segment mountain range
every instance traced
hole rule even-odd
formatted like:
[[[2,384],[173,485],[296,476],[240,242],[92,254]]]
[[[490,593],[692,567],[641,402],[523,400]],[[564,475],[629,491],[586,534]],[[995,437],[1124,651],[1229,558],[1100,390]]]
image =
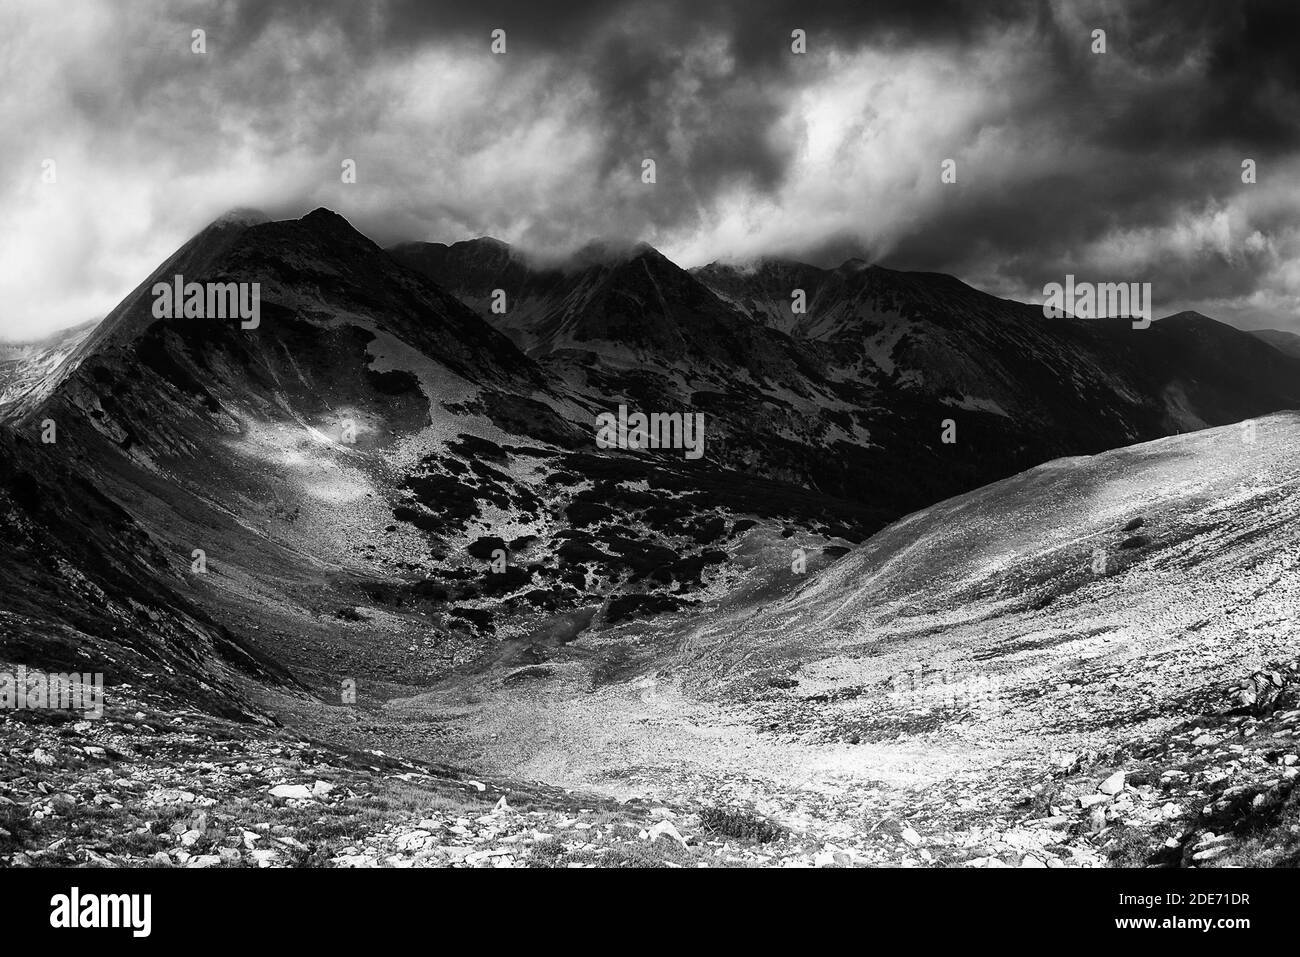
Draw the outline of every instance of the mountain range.
[[[897,271],[850,260],[834,270],[775,260],[683,270],[647,244],[594,244],[562,263],[539,262],[494,239],[380,247],[328,209],[278,222],[246,210],[220,218],[171,255],[98,325],[0,353],[0,565],[2,658],[17,665],[107,671],[108,679],[243,721],[277,723],[306,702],[334,706],[348,681],[362,706],[390,713],[395,703],[497,681],[492,694],[536,696],[500,678],[578,660],[586,691],[642,678],[669,660],[681,686],[703,699],[911,640],[943,633],[972,648],[985,617],[1062,606],[1091,561],[1088,541],[1130,516],[1106,496],[1158,500],[1193,470],[1118,472],[1177,448],[1241,452],[1179,436],[1300,408],[1300,356],[1278,337],[1247,333],[1194,312],[1168,316],[1139,331],[1123,320],[1045,319],[1041,307],[993,297],[946,275]],[[704,413],[705,455],[694,461],[677,449],[602,449],[595,442],[597,416],[620,408],[649,413]],[[180,274],[187,282],[259,284],[261,323],[155,317],[152,289]],[[1147,553],[1108,539],[1102,550],[1124,570]],[[1058,543],[1055,508],[1088,519]],[[1200,532],[1190,526],[1157,545],[1167,552]],[[1155,441],[1147,458],[1106,453]],[[1037,641],[1019,624],[1004,643]]]

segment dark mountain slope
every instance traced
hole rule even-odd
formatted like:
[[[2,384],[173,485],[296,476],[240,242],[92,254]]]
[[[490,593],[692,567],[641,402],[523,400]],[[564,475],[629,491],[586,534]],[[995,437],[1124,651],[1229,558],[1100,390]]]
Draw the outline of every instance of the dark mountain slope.
[[[501,242],[480,240],[446,246],[411,244],[389,252],[434,278],[510,336],[595,409],[627,405],[646,410],[694,409],[706,413],[710,459],[726,467],[869,505],[894,516],[1059,456],[1093,453],[1143,440],[1300,406],[1300,363],[1229,327],[1173,319],[1135,330],[1127,320],[1045,319],[1040,307],[996,298],[941,274],[900,272],[851,261],[834,270],[770,259],[745,268],[715,264],[685,273],[645,246],[591,264],[589,255],[564,265],[538,268]],[[490,312],[486,298],[494,287],[505,291],[510,307],[504,316]],[[791,295],[797,288],[806,294],[807,313],[793,313]],[[956,426],[956,444],[941,441],[948,420]]]
[[[1279,330],[1251,330],[1250,334],[1257,337],[1290,356],[1300,357],[1300,336],[1295,333]]]
[[[108,695],[115,686],[147,679],[150,692],[171,695],[173,701],[198,702],[225,716],[266,720],[248,707],[242,684],[250,679],[291,687],[295,682],[283,668],[231,633],[184,594],[187,589],[157,542],[119,505],[53,451],[0,427],[0,527],[6,547],[0,553],[0,643],[5,661],[45,672],[103,673]]]
[[[336,489],[339,463],[312,461],[312,452],[353,461],[430,426],[432,394],[443,384],[490,404],[495,396],[517,418],[556,419],[545,407],[528,398],[544,384],[536,367],[460,304],[394,262],[334,214],[320,210],[295,222],[258,224],[245,217],[224,217],[185,245],[117,308],[48,380],[9,411],[10,453],[3,487],[14,501],[13,527],[53,555],[69,549],[74,574],[88,576],[107,597],[102,608],[49,601],[60,580],[25,547],[0,555],[0,575],[28,587],[7,603],[7,644],[21,632],[32,656],[48,655],[57,620],[100,648],[121,646],[138,668],[160,641],[197,677],[243,655],[250,676],[283,680],[286,671],[256,662],[261,653],[283,658],[280,639],[265,634],[295,635],[285,596],[328,592],[328,567],[394,522],[384,497],[358,515],[355,485]],[[153,318],[151,285],[180,273],[187,281],[261,283],[261,324],[246,331],[237,320]],[[122,626],[117,601],[160,617],[155,631]],[[383,488],[381,463],[364,461],[356,474],[374,473]],[[56,444],[38,442],[47,421],[57,428]],[[195,549],[203,550],[207,568],[192,572]],[[295,524],[306,512],[307,521],[283,535],[271,528]]]
[[[712,382],[732,381],[738,372],[760,382],[781,383],[805,393],[804,379],[813,371],[809,356],[785,338],[748,322],[656,250],[644,243],[628,248],[589,247],[563,266],[535,269],[497,240],[483,239],[443,246],[439,244],[405,244],[388,250],[391,256],[454,291],[533,357],[561,357],[577,363],[598,362],[621,368],[654,367],[667,372],[678,368]],[[492,290],[505,290],[507,307],[504,315],[491,312]]]
[[[817,547],[885,520],[885,512],[668,452],[640,454],[596,449],[592,400],[570,391],[455,299],[385,254],[334,214],[321,210],[294,221],[269,223],[225,217],[190,242],[119,306],[55,377],[11,412],[8,427],[35,448],[46,420],[56,423],[59,440],[39,453],[72,469],[140,528],[162,587],[150,608],[195,609],[331,697],[342,674],[374,693],[519,652],[518,638],[549,635],[537,648],[574,637],[600,613],[615,618],[680,608],[714,585],[732,544],[755,520],[810,532]],[[261,322],[244,330],[237,319],[155,319],[151,284],[179,273],[188,281],[260,283]],[[102,553],[146,547],[120,540],[110,524]],[[90,623],[96,641],[119,641],[110,625]],[[30,605],[17,614],[35,635],[43,628]],[[37,491],[58,472],[29,467]],[[44,530],[64,543],[76,534],[64,523]],[[509,553],[509,569],[495,568],[497,548]],[[8,558],[18,579],[26,555]]]

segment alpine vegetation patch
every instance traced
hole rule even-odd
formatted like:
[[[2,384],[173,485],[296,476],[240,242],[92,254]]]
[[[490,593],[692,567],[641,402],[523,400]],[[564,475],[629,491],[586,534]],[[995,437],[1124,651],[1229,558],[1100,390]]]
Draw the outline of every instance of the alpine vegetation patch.
[[[102,673],[67,673],[49,674],[19,666],[15,672],[0,671],[0,709],[13,710],[69,710],[83,712],[86,717],[98,718],[103,716],[104,693],[103,689],[104,677]]]
[[[154,300],[152,313],[155,318],[180,318],[241,319],[241,328],[247,330],[256,329],[260,324],[260,283],[228,282],[185,282],[184,277],[178,273],[172,282],[156,282],[151,290]]]
[[[1106,283],[1076,282],[1073,274],[1067,274],[1064,284],[1052,282],[1043,286],[1043,293],[1047,298],[1043,305],[1044,317],[1052,319],[1068,316],[1085,319],[1100,318],[1133,318],[1133,329],[1145,329],[1150,326],[1152,315],[1151,282]]]
[[[606,411],[597,415],[595,422],[597,428],[596,443],[599,449],[619,448],[635,450],[668,448],[685,450],[685,458],[693,460],[701,458],[704,452],[704,413],[629,412],[626,405],[619,405],[617,414]]]

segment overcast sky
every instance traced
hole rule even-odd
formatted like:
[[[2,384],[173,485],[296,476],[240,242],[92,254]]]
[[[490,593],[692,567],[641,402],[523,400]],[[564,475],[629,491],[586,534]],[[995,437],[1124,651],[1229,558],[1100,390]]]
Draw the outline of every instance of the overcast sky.
[[[777,0],[547,3],[543,0],[385,3],[4,1],[0,22],[0,338],[22,338],[101,316],[192,234],[229,207],[255,207],[282,218],[328,205],[382,244],[408,239],[452,241],[485,234],[554,253],[602,236],[645,239],[683,266],[763,255],[788,256],[826,265],[853,255],[898,268],[944,271],[997,294],[1041,301],[1043,284],[1064,278],[1152,282],[1157,315],[1189,307],[1245,327],[1300,328],[1300,3],[1148,2]],[[644,158],[657,161],[657,184],[640,181]],[[342,160],[357,162],[357,183],[340,182]],[[1242,183],[1242,160],[1256,160],[1258,183]],[[507,53],[492,54],[490,33],[505,29]],[[941,183],[943,160],[956,160],[956,184]],[[790,51],[794,29],[807,32],[807,53]],[[195,28],[206,30],[206,53],[191,52]],[[1106,53],[1092,53],[1094,29],[1106,30]]]

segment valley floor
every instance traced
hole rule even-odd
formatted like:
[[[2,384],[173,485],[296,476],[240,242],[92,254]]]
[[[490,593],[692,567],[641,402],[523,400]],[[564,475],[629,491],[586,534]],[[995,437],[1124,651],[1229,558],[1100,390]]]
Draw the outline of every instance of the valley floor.
[[[906,517],[803,584],[665,618],[589,630],[531,663],[501,659],[412,686],[380,685],[356,705],[326,704],[338,687],[295,696],[250,686],[247,695],[282,727],[229,723],[127,686],[113,689],[106,718],[90,721],[62,712],[0,712],[0,859],[3,863],[190,866],[546,865],[1031,867],[1300,865],[1300,637],[1294,627],[1300,592],[1300,417],[1288,414],[1261,423],[1259,445],[1243,448],[1237,428],[1209,430],[1079,460],[1061,460]]]
[[[330,739],[349,738],[356,747],[322,743],[292,725],[308,717],[329,720],[317,705],[299,702],[289,728],[273,729],[229,722],[162,702],[120,698],[96,721],[61,712],[7,712],[0,724],[0,861],[16,866],[662,866],[898,866],[1033,867],[1287,865],[1300,863],[1299,661],[1229,683],[1203,702],[1207,710],[1133,732],[1103,735],[1098,748],[1040,756],[986,747],[970,751],[934,732],[865,744],[851,761],[843,748],[790,743],[757,748],[751,731],[668,701],[662,693],[631,696],[636,705],[612,725],[613,707],[595,709],[603,733],[624,751],[622,763],[595,748],[588,789],[572,790],[504,775],[481,779],[412,756],[423,750],[447,750],[451,734],[422,737],[429,725],[384,709],[344,713],[351,731],[329,728]],[[474,723],[482,735],[478,767],[534,747],[536,768],[579,777],[572,738],[551,740],[553,755],[567,755],[566,771],[540,746],[550,731],[525,707],[508,723]],[[491,737],[532,726],[533,735],[493,754]],[[399,743],[404,757],[367,748],[368,739]],[[694,740],[669,726],[695,721]],[[714,762],[721,751],[732,751],[734,766]]]

